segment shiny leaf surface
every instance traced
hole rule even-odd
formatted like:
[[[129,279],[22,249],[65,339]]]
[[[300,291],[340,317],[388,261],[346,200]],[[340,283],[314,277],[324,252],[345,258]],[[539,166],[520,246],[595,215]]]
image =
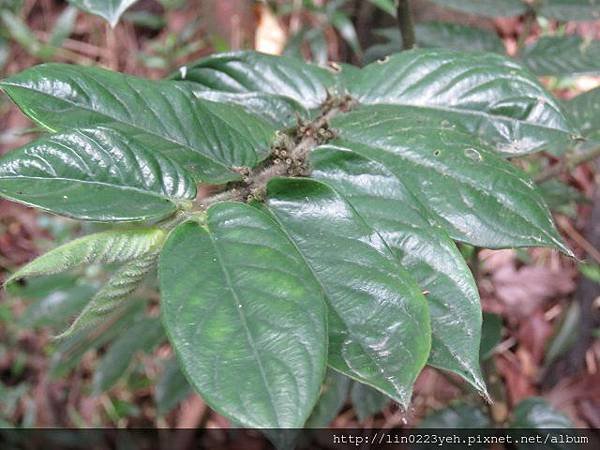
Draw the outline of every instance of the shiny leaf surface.
[[[211,407],[245,426],[278,428],[303,426],[318,398],[321,383],[325,374],[327,347],[325,304],[319,287],[293,245],[270,217],[252,207],[239,203],[221,203],[209,208],[206,229],[193,222],[184,223],[172,233],[161,256],[160,273],[163,322],[187,377]]]
[[[474,245],[491,248],[530,246],[551,246],[570,254],[554,227],[550,213],[531,180],[524,174],[471,136],[426,116],[420,116],[403,108],[380,105],[360,108],[346,115],[336,117],[332,124],[339,136],[331,143],[379,162],[386,166],[438,220],[454,239]]]
[[[408,111],[425,114],[431,118],[438,118],[469,133],[487,140],[496,145],[497,150],[506,155],[524,154],[544,148],[558,148],[563,151],[575,130],[563,113],[558,103],[537,81],[532,75],[515,62],[499,55],[451,52],[446,50],[415,50],[395,55],[384,61],[371,64],[362,69],[345,88],[362,104],[391,104],[402,106]]]
[[[280,57],[254,52],[234,52],[214,55],[187,66],[182,67],[175,78],[192,81],[212,90],[241,94],[246,93],[264,93],[288,97],[308,108],[316,108],[327,99],[327,89],[333,86],[335,82],[333,74],[326,69],[311,65],[293,57]]]
[[[536,74],[542,76],[600,75],[600,40],[587,41],[577,36],[545,36],[525,48],[522,55],[522,63]]]
[[[384,240],[402,266],[408,270],[424,291],[428,291],[427,298],[431,317],[432,345],[428,363],[459,374],[479,390],[485,393],[485,386],[480,373],[478,355],[481,325],[481,311],[478,292],[472,276],[455,244],[443,230],[429,225],[427,213],[413,194],[403,185],[401,180],[380,164],[344,149],[324,146],[314,151],[311,156],[313,177],[330,185],[349,202],[357,212]]]
[[[338,371],[375,387],[405,406],[409,404],[414,381],[428,358],[430,347],[430,328],[427,304],[417,285],[400,265],[381,237],[350,204],[324,184],[309,179],[276,179],[269,182],[267,206],[289,238],[295,245],[319,282],[329,304],[329,364]]]
[[[194,198],[196,189],[192,178],[168,157],[152,151],[141,142],[122,133],[106,128],[78,130],[41,139],[9,153],[0,159],[0,194],[13,200],[58,214],[85,220],[110,221],[125,221],[159,219],[173,213],[179,204]]]
[[[579,126],[584,137],[600,141],[600,87],[598,87],[575,97],[566,103],[567,110],[573,119]]]
[[[236,105],[216,103],[196,98],[189,84],[166,81],[151,81],[102,69],[59,64],[46,64],[31,68],[0,83],[1,87],[30,118],[50,130],[55,131],[106,124],[119,127],[130,137],[136,136],[152,149],[156,146],[203,181],[218,183],[238,178],[236,174],[228,169],[233,166],[254,166],[268,154],[270,142],[274,135],[275,129],[265,121],[250,114]]]
[[[101,17],[107,21],[114,28],[117,24],[121,16],[130,6],[134,4],[138,0],[67,0],[72,4],[81,9],[87,12]]]

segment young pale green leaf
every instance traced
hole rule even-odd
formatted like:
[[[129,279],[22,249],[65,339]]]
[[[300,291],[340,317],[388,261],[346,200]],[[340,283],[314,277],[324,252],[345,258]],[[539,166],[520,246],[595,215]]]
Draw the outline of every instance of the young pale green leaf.
[[[294,428],[303,426],[317,400],[325,373],[327,353],[326,306],[319,287],[299,254],[273,220],[267,215],[250,206],[239,203],[219,203],[208,209],[207,230],[194,222],[184,223],[172,232],[161,255],[159,274],[162,298],[163,321],[171,343],[189,380],[211,407],[240,424],[258,428]]]
[[[114,28],[117,24],[121,16],[130,6],[134,4],[138,0],[67,0],[73,5],[91,14],[99,16],[106,20]]]
[[[540,0],[538,3],[538,13],[544,16],[564,21],[581,21],[596,20],[600,19],[600,3],[596,0]]]
[[[305,428],[321,428],[328,427],[338,414],[343,407],[348,395],[348,392],[351,380],[346,376],[332,369],[328,369],[325,380],[321,389],[321,395],[310,416],[305,425]]]
[[[128,230],[113,230],[89,235],[72,241],[48,252],[15,272],[6,282],[7,284],[15,280],[26,277],[53,274],[63,272],[78,266],[89,264],[105,264],[129,262],[154,252],[160,247],[165,237],[165,231],[157,228],[136,228]]]
[[[420,48],[442,48],[468,52],[486,52],[505,53],[505,48],[502,41],[497,34],[489,31],[460,24],[441,22],[427,22],[415,24],[416,41]],[[372,62],[402,50],[402,41],[398,27],[379,29],[375,33],[388,41],[382,44],[377,44],[369,48],[365,53],[365,61]]]
[[[555,429],[562,428],[573,428],[573,423],[563,414],[552,407],[547,401],[542,398],[536,397],[532,397],[524,400],[518,404],[513,414],[513,418],[511,422],[511,428],[517,428],[540,429],[549,428]]]
[[[233,93],[263,93],[288,97],[309,109],[318,107],[327,99],[327,90],[335,85],[335,79],[332,73],[326,69],[313,65],[308,64],[296,58],[263,54],[257,52],[246,51],[214,55],[201,60],[191,65],[182,67],[175,78],[181,80],[189,80],[212,90]]]
[[[334,118],[332,124],[339,136],[330,144],[345,148],[381,163],[402,182],[448,231],[452,238],[473,245],[490,248],[533,246],[551,246],[571,255],[555,228],[549,211],[531,180],[524,174],[472,136],[446,125],[437,118],[417,114],[404,108],[390,105],[364,106],[348,114]]]
[[[157,151],[160,147],[148,147],[142,142],[121,132],[103,127],[92,129],[82,129],[41,139],[9,153],[0,159],[0,195],[16,201],[62,215],[85,220],[108,221],[137,221],[163,218],[173,213],[180,205],[193,199],[197,193],[193,178],[169,157]]]
[[[380,412],[390,402],[390,398],[367,385],[358,382],[354,382],[350,392],[352,404],[360,422],[364,422],[368,418]]]
[[[499,55],[489,54],[463,53],[439,50],[415,50],[401,53],[367,66],[345,87],[361,104],[390,104],[401,106],[414,114],[424,114],[432,118],[437,118],[495,144],[498,151],[506,155],[518,155],[536,151],[542,148],[564,150],[569,143],[575,130],[563,113],[558,103],[537,81],[532,75],[515,62]]]
[[[566,103],[566,108],[576,124],[578,124],[584,137],[600,141],[600,87],[598,87],[575,97]]]
[[[415,197],[406,188],[401,181],[381,164],[344,149],[324,145],[311,154],[312,177],[327,183],[343,196],[364,219],[384,240],[403,267],[407,269],[423,290],[428,291],[427,297],[431,318],[432,341],[428,364],[459,374],[485,395],[485,385],[480,372],[478,355],[481,325],[481,310],[478,292],[471,273],[454,243],[443,230],[429,225],[427,212]]]
[[[161,249],[155,249],[155,251],[145,254],[121,267],[97,293],[86,306],[70,326],[62,333],[55,338],[60,339],[67,338],[80,331],[91,327],[107,317],[120,307],[131,295],[139,286],[148,273],[155,268],[158,257],[158,251]]]
[[[61,64],[46,64],[31,68],[1,82],[0,86],[31,119],[52,131],[61,131],[79,127],[106,125],[117,127],[130,136],[142,141],[150,151],[165,152],[200,180],[212,183],[221,183],[239,178],[230,168],[237,166],[254,166],[268,155],[275,130],[272,125],[238,106],[207,101],[196,97],[190,83],[146,80],[102,69]]]
[[[469,428],[473,429],[480,428],[486,428],[490,427],[490,421],[483,411],[477,407],[465,404],[458,404],[437,411],[424,418],[422,422],[419,424],[419,428],[426,429],[424,428],[452,429]]]
[[[491,18],[516,16],[521,15],[527,11],[527,4],[522,0],[431,0],[432,2],[444,7],[467,13]]]
[[[400,265],[381,237],[352,206],[325,184],[310,179],[273,179],[268,186],[267,207],[299,251],[321,285],[329,305],[329,364],[335,369],[353,378],[373,386],[396,400],[406,408],[410,402],[413,383],[426,362],[430,349],[431,332],[427,302],[413,279]]]
[[[179,363],[175,357],[168,359],[164,364],[161,376],[156,384],[154,396],[157,408],[157,414],[162,417],[174,408],[180,402],[192,393],[192,389],[179,367]]]
[[[537,75],[544,76],[600,75],[600,40],[585,40],[577,36],[545,36],[525,48],[521,57],[523,64]]]
[[[134,323],[120,334],[120,335],[111,345],[108,350],[103,356],[94,373],[93,382],[93,389],[96,394],[104,392],[112,387],[126,371],[131,364],[131,362],[137,352],[142,351],[150,351],[165,338],[163,330],[159,320],[154,318],[147,318]]]

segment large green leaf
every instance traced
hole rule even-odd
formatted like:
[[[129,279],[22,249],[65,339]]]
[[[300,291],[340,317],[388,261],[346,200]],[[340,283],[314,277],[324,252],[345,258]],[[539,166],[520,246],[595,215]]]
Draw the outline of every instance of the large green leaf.
[[[440,119],[395,106],[379,105],[362,107],[350,113],[335,117],[332,123],[339,136],[330,144],[351,150],[385,165],[438,219],[438,223],[445,227],[452,238],[474,245],[491,248],[530,246],[551,246],[570,254],[555,228],[549,211],[531,179],[470,135],[444,125]]]
[[[188,202],[196,196],[196,189],[193,179],[176,163],[168,157],[153,151],[138,140],[111,129],[100,127],[93,129],[82,129],[41,139],[5,155],[0,161],[0,193],[5,197],[55,213],[79,219],[105,221],[122,221],[160,219],[174,212],[180,204]]]
[[[127,230],[113,230],[93,234],[71,241],[44,254],[17,271],[7,280],[7,284],[14,280],[26,277],[60,273],[85,264],[108,264],[120,262],[127,262],[138,258],[156,250],[162,243],[165,237],[165,231],[157,228],[141,227]]]
[[[115,27],[121,16],[130,6],[134,4],[137,0],[69,0],[70,3],[87,12],[101,17],[108,21],[112,27]]]
[[[494,18],[498,16],[504,17],[522,15],[527,9],[527,5],[521,0],[430,0],[441,6],[467,13],[487,17]]]
[[[140,351],[150,351],[164,339],[164,333],[159,320],[156,318],[145,318],[134,323],[120,334],[121,335],[113,342],[108,350],[101,359],[99,364],[94,372],[93,381],[93,388],[95,393],[101,393],[111,388],[127,370],[136,353]]]
[[[410,401],[413,383],[426,361],[430,350],[430,327],[427,303],[417,285],[396,259],[381,237],[352,206],[325,184],[310,179],[273,179],[267,187],[268,193],[267,207],[296,246],[322,287],[329,304],[329,363],[333,368],[374,387],[387,394],[406,407]]]
[[[197,98],[192,91],[191,84],[168,81],[153,81],[96,68],[57,64],[46,64],[31,68],[1,82],[0,86],[30,118],[52,131],[61,131],[79,127],[86,127],[109,124],[124,130],[128,136],[136,136],[151,150],[169,154],[172,159],[180,163],[202,181],[218,183],[238,178],[229,168],[233,166],[254,166],[268,155],[275,130],[268,122],[252,115],[236,105],[215,103]]]
[[[296,58],[270,55],[247,51],[221,54],[210,56],[195,63],[181,68],[176,78],[195,82],[208,89],[233,93],[264,93],[288,97],[308,108],[315,108],[321,105],[327,98],[327,89],[332,87],[336,83],[333,74],[326,69],[313,65],[308,64]]]
[[[566,107],[573,119],[579,126],[584,136],[591,139],[600,141],[600,87],[598,87],[575,97],[566,103]]]
[[[566,21],[581,20],[581,21],[596,20],[600,19],[600,2],[597,0],[540,0],[538,9],[540,14],[555,19]]]
[[[489,141],[497,146],[497,150],[506,155],[519,155],[545,148],[555,148],[564,151],[575,130],[563,113],[558,103],[537,81],[534,77],[517,63],[499,55],[453,52],[445,50],[413,50],[394,55],[386,60],[368,65],[352,77],[346,88],[361,104],[391,104],[402,106],[413,114],[421,113],[439,119]]]
[[[403,267],[407,269],[424,290],[429,291],[427,298],[431,315],[432,347],[428,362],[435,366],[458,373],[479,390],[485,393],[485,386],[480,373],[478,356],[481,325],[481,311],[477,288],[470,272],[455,244],[443,230],[429,225],[428,218],[419,202],[406,188],[401,181],[381,164],[344,149],[325,146],[314,151],[311,157],[313,177],[327,183],[343,196],[364,219],[385,241]]]
[[[417,45],[422,48],[442,48],[468,52],[488,52],[505,53],[505,47],[497,34],[487,30],[454,23],[442,22],[427,22],[415,24],[415,30]],[[365,60],[371,62],[402,50],[402,41],[398,27],[391,27],[374,32],[389,42],[373,45],[365,53]]]
[[[600,40],[585,40],[577,36],[545,36],[525,48],[522,55],[522,61],[531,71],[538,75],[559,76],[586,75],[600,75]]]
[[[220,203],[208,209],[207,230],[194,222],[185,223],[172,232],[161,256],[159,271],[162,297],[162,313],[165,327],[187,377],[211,407],[245,426],[263,428],[301,427],[308,417],[318,397],[326,366],[327,344],[325,303],[318,285],[296,250],[272,219],[256,209],[240,203]]]
[[[157,415],[163,416],[175,407],[181,401],[191,394],[192,389],[180,369],[179,363],[174,356],[165,362],[161,375],[155,386],[155,393],[154,395],[157,408]]]

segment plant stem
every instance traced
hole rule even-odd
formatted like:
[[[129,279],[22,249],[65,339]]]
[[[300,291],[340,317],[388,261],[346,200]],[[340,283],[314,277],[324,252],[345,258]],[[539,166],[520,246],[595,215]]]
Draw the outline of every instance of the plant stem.
[[[600,146],[586,152],[574,155],[571,157],[565,157],[563,160],[539,174],[535,179],[536,183],[541,183],[553,178],[567,171],[569,171],[580,165],[600,157]]]
[[[408,50],[414,48],[416,43],[414,25],[409,0],[397,0],[397,19],[402,39],[403,50]]]

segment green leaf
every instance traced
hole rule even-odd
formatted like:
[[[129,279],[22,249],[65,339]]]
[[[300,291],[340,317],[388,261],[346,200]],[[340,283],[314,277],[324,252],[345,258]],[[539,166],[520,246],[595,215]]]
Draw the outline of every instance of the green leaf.
[[[103,356],[99,364],[94,372],[93,381],[93,389],[96,394],[104,392],[112,387],[126,371],[130,365],[133,358],[138,351],[150,351],[164,339],[164,333],[159,320],[152,318],[147,318],[136,322],[126,329],[121,334],[111,345],[108,350]]]
[[[137,316],[141,315],[144,303],[138,300],[134,300],[125,304],[107,316],[104,322],[93,328],[80,329],[67,337],[58,344],[50,359],[49,374],[51,378],[58,378],[66,376],[79,362],[83,356],[87,352],[101,347],[111,341],[125,329],[127,329]]]
[[[427,303],[411,276],[402,268],[381,237],[352,206],[327,186],[313,180],[299,179],[273,179],[268,186],[268,208],[302,255],[320,284],[329,304],[329,363],[331,367],[351,377],[379,389],[406,407],[410,402],[413,383],[426,362],[430,348],[430,327]]]
[[[192,81],[212,90],[234,93],[263,93],[289,97],[309,109],[318,107],[327,99],[327,89],[332,87],[336,83],[333,74],[327,70],[292,57],[276,56],[247,51],[221,54],[210,56],[190,65],[182,67],[176,77],[177,79]]]
[[[583,136],[593,139],[596,138],[600,141],[600,86],[587,92],[581,94],[566,102],[566,109],[573,119],[574,123],[578,124]]]
[[[500,342],[502,335],[502,317],[497,314],[491,313],[483,313],[483,320],[481,337],[480,356],[481,361],[485,361],[491,357],[495,348]]]
[[[490,427],[490,421],[482,411],[476,407],[464,404],[459,404],[436,411],[424,418],[419,425],[419,428],[461,429],[470,428],[474,429],[479,428],[486,428]]]
[[[560,356],[564,354],[571,349],[577,340],[581,323],[581,308],[578,302],[572,302],[567,309],[548,344],[544,357],[544,367],[547,368]]]
[[[51,36],[48,41],[48,44],[55,47],[60,47],[63,43],[71,34],[75,25],[77,14],[77,9],[73,7],[69,6],[60,14],[54,25]]]
[[[234,166],[254,166],[268,155],[270,144],[275,132],[273,126],[235,105],[215,103],[197,98],[193,93],[192,84],[169,81],[153,81],[96,68],[59,64],[46,64],[31,68],[1,82],[0,86],[31,119],[52,131],[61,131],[79,127],[109,125],[124,131],[128,137],[136,137],[150,149],[165,154],[191,172],[200,180],[217,184],[239,178],[230,168]]]
[[[134,4],[137,0],[67,0],[73,5],[89,13],[103,18],[114,28],[117,24],[121,16],[130,6]]]
[[[394,4],[394,0],[367,0],[371,3],[380,9],[386,12],[391,15],[391,16],[396,17],[396,9]]]
[[[304,427],[307,428],[324,428],[328,427],[338,414],[343,407],[347,398],[351,379],[335,370],[328,369],[321,391],[320,397]]]
[[[192,393],[192,389],[180,369],[178,360],[174,357],[165,362],[162,373],[156,384],[154,397],[157,407],[157,415],[163,416],[173,409],[179,403]]]
[[[478,354],[481,325],[481,310],[477,288],[470,272],[455,244],[443,230],[429,225],[427,213],[417,199],[407,190],[402,181],[380,164],[344,149],[324,145],[311,154],[312,177],[324,182],[332,187],[349,202],[356,211],[384,240],[402,266],[409,271],[422,289],[429,292],[427,296],[431,318],[432,346],[428,363],[459,374],[480,391],[485,392],[485,387],[479,368]]]
[[[358,382],[354,382],[351,389],[351,398],[354,409],[356,411],[359,421],[363,422],[368,418],[380,412],[390,402],[390,398],[367,385]]]
[[[145,227],[126,230],[113,230],[89,235],[72,241],[54,249],[39,257],[16,272],[6,281],[7,284],[17,279],[34,276],[55,274],[66,271],[78,266],[89,264],[108,264],[120,262],[127,262],[141,257],[155,251],[164,241],[165,233],[162,229]]]
[[[302,259],[285,235],[267,215],[249,206],[239,203],[220,203],[209,208],[206,229],[193,222],[182,224],[171,234],[161,255],[159,276],[161,284],[163,321],[168,335],[189,380],[212,408],[244,426],[260,428],[294,428],[303,426],[316,401],[325,372],[327,350],[326,311],[321,292]]]
[[[573,428],[573,423],[564,415],[555,409],[543,399],[538,397],[532,397],[524,400],[519,403],[513,413],[513,418],[510,425],[513,428],[519,428],[540,429],[551,428],[555,429],[560,428]]]
[[[596,20],[600,19],[600,3],[596,0],[541,0],[538,9],[538,13],[546,17],[552,18],[564,21],[583,21]]]
[[[555,148],[563,151],[571,140],[571,134],[576,131],[563,113],[557,101],[539,84],[535,78],[518,64],[500,55],[452,52],[445,50],[413,50],[394,55],[384,61],[368,65],[355,75],[347,87],[350,94],[363,104],[391,104],[402,106],[407,114],[425,114],[487,140],[496,145],[498,152],[511,156],[529,153],[544,148]]]
[[[526,12],[528,6],[521,0],[431,0],[432,2],[444,7],[475,15],[493,18],[500,17],[518,16]]]
[[[525,48],[521,56],[523,64],[537,75],[554,76],[595,75],[600,74],[600,40],[585,40],[577,36],[545,36]]]
[[[61,334],[56,337],[58,339],[63,339],[68,337],[80,330],[92,327],[111,314],[126,302],[132,294],[139,286],[148,273],[154,269],[158,256],[158,248],[156,251],[146,254],[122,266],[97,293],[86,306],[72,324]]]
[[[123,133],[103,127],[92,129],[84,129],[43,138],[9,153],[0,159],[0,196],[58,214],[83,220],[116,221],[156,220],[172,214],[179,206],[193,199],[197,193],[194,181],[176,162],[148,147],[142,142]]]
[[[339,134],[330,144],[347,149],[385,165],[437,219],[437,223],[445,228],[453,239],[481,247],[494,248],[532,246],[551,246],[571,255],[554,226],[550,213],[531,180],[523,173],[469,134],[447,126],[437,117],[420,115],[403,107],[380,105],[359,108],[348,114],[334,118],[331,125]]]
[[[441,22],[427,22],[415,24],[415,30],[417,45],[421,48],[442,48],[468,52],[486,52],[505,53],[505,47],[498,35],[489,31],[460,24]],[[369,48],[365,54],[365,60],[371,62],[402,50],[402,40],[398,28],[394,27],[378,30],[374,33],[384,38],[389,42],[382,44],[377,44]]]

